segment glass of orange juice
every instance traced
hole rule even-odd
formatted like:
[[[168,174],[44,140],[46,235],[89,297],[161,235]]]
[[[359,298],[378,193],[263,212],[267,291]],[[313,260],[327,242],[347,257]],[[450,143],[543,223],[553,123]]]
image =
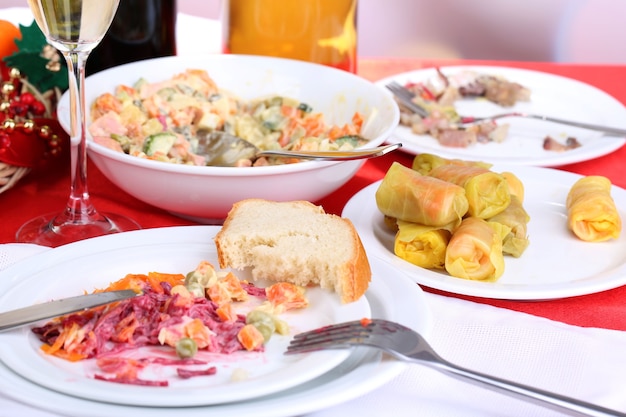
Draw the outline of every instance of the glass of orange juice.
[[[228,53],[272,56],[303,60],[331,66],[356,73],[357,34],[356,25],[357,0],[225,0],[223,12],[223,52]]]

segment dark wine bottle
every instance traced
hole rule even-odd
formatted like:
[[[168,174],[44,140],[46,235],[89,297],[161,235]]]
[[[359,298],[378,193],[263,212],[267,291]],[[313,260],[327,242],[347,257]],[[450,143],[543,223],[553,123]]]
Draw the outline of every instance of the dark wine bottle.
[[[144,59],[176,55],[176,17],[177,13],[176,0],[120,0],[118,9],[109,30],[101,42],[90,55],[87,62],[86,73],[91,74],[115,66]]]

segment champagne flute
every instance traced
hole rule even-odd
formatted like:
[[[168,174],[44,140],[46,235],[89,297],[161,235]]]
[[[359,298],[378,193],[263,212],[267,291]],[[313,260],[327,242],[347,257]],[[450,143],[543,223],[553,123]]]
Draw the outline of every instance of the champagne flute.
[[[97,46],[109,28],[118,6],[120,0],[27,0],[36,20],[49,43],[62,53],[67,63],[69,79],[71,171],[71,180],[70,195],[64,211],[38,217],[29,221],[18,230],[16,237],[18,242],[26,242],[55,247],[78,240],[140,228],[136,222],[121,215],[98,212],[91,202],[87,185],[87,155],[84,86],[85,82],[85,65],[90,52]]]

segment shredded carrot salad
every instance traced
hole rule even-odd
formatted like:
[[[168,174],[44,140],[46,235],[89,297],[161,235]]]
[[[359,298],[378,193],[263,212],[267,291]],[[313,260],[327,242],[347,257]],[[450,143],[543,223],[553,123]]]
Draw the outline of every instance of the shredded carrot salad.
[[[265,288],[257,287],[245,281],[240,281],[232,272],[216,271],[209,262],[202,261],[196,269],[186,275],[155,272],[144,274],[130,274],[95,292],[130,289],[138,293],[136,297],[57,318],[33,330],[43,343],[41,349],[46,353],[70,361],[95,359],[100,372],[93,378],[121,383],[164,386],[168,381],[154,381],[142,379],[139,371],[153,364],[175,366],[180,378],[215,374],[214,367],[195,369],[200,365],[209,365],[194,357],[198,350],[222,354],[231,354],[238,351],[262,351],[273,333],[288,334],[288,325],[277,315],[290,309],[304,308],[308,305],[303,288],[282,281]],[[146,346],[160,346],[169,357],[130,357],[124,354]],[[236,305],[247,301],[255,297],[260,304],[245,314],[238,313]],[[191,364],[197,367],[188,369]]]

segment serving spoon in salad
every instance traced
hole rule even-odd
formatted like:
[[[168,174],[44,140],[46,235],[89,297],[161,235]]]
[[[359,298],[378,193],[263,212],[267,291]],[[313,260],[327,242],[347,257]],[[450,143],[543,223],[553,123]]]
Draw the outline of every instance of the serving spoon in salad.
[[[253,144],[243,139],[226,132],[201,129],[196,132],[197,143],[196,154],[206,157],[206,166],[239,166],[241,160],[254,161],[261,157],[271,157],[305,159],[313,160],[342,161],[372,158],[381,156],[400,148],[403,144],[399,143],[379,147],[344,151],[296,151],[279,149],[275,150],[261,150]]]

